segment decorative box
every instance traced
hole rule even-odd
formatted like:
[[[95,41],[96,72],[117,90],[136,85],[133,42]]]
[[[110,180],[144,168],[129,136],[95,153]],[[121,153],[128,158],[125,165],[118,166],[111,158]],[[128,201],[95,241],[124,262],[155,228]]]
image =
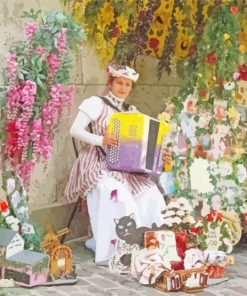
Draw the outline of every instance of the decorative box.
[[[176,243],[175,233],[171,231],[159,230],[161,231],[146,231],[144,235],[144,245],[147,249],[149,247],[150,243],[153,243],[153,241],[156,241],[156,246],[160,249],[160,253],[161,253],[163,257],[170,261],[175,261],[175,262],[179,261],[181,262],[182,261],[178,254],[177,250]]]
[[[10,257],[5,261],[5,265],[3,269],[3,278],[10,279],[14,279],[15,283],[22,286],[31,287],[47,282],[48,275],[49,271],[49,256],[45,254],[27,250],[23,250]]]
[[[225,267],[221,266],[214,265],[210,265],[207,267],[207,271],[209,275],[209,278],[224,278],[225,272]]]

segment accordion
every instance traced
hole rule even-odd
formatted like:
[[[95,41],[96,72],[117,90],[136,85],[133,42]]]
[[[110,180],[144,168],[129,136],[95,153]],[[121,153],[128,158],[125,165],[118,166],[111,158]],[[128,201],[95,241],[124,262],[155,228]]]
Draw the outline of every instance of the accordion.
[[[108,130],[113,135],[117,137],[118,141],[117,146],[108,146],[107,148],[106,159],[108,167],[112,170],[117,170],[140,173],[149,173],[158,175],[162,173],[163,167],[163,153],[166,142],[166,136],[169,130],[168,124],[140,113],[115,113],[111,116]]]

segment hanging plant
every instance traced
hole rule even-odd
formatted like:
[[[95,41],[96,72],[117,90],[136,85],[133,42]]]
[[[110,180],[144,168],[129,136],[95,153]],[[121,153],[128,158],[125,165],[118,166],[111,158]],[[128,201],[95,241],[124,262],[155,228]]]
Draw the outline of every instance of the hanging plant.
[[[64,109],[70,107],[73,97],[74,88],[70,83],[71,56],[68,51],[79,49],[81,43],[85,39],[85,35],[81,27],[73,22],[71,18],[58,11],[52,11],[42,15],[40,11],[35,12],[32,8],[30,11],[24,11],[22,17],[30,19],[24,26],[24,40],[14,43],[6,55],[6,66],[4,74],[4,83],[6,87],[1,89],[0,97],[1,117],[0,123],[2,172],[3,176],[3,188],[6,194],[6,200],[0,197],[0,226],[20,232],[25,240],[25,248],[39,249],[39,234],[29,222],[28,205],[28,191],[31,173],[38,162],[43,161],[45,168],[52,151],[55,130],[58,125]]]

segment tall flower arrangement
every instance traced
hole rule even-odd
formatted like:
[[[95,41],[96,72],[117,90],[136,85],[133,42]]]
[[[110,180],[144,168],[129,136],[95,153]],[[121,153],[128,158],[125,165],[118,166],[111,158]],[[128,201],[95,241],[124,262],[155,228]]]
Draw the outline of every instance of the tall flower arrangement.
[[[31,20],[24,23],[24,40],[13,44],[6,55],[5,82],[6,88],[1,88],[1,136],[1,152],[4,187],[7,199],[6,201],[1,200],[1,205],[7,204],[11,212],[2,211],[1,225],[9,227],[14,226],[7,221],[17,219],[25,235],[30,233],[33,228],[27,227],[28,218],[27,214],[28,190],[31,173],[37,162],[42,161],[46,165],[52,151],[55,130],[58,125],[64,109],[69,108],[72,102],[74,87],[70,84],[70,77],[69,72],[72,67],[71,63],[70,50],[78,50],[85,37],[83,29],[70,18],[58,11],[47,12],[43,15],[38,11],[31,10],[23,12],[23,17]],[[12,192],[9,187],[14,181],[15,185]],[[7,218],[8,214],[13,218]]]
[[[5,103],[2,107],[6,112],[6,137],[5,141],[6,145],[3,152],[10,163],[11,168],[18,173],[25,185],[29,185],[30,175],[35,163],[41,159],[46,163],[51,154],[54,135],[54,131],[59,122],[63,109],[70,106],[73,98],[73,86],[69,85],[69,72],[71,65],[68,49],[79,46],[84,37],[82,29],[60,12],[55,12],[47,13],[40,24],[37,21],[41,14],[32,12],[24,12],[24,16],[32,19],[32,21],[26,22],[24,28],[24,34],[25,40],[14,45],[6,56],[6,86],[7,84]]]
[[[217,6],[208,19],[201,36],[198,36],[196,45],[198,50],[191,56],[182,61],[184,78],[182,86],[177,95],[171,97],[162,116],[172,118],[170,122],[173,150],[175,162],[174,167],[175,182],[177,195],[190,199],[197,213],[206,216],[212,209],[217,211],[222,209],[235,212],[241,215],[246,213],[247,207],[246,182],[247,178],[246,145],[246,102],[243,95],[239,94],[241,88],[244,93],[245,76],[241,74],[246,62],[246,52],[242,46],[241,15],[238,14],[238,7],[233,5],[229,0],[226,4]],[[246,7],[241,12],[246,11]]]

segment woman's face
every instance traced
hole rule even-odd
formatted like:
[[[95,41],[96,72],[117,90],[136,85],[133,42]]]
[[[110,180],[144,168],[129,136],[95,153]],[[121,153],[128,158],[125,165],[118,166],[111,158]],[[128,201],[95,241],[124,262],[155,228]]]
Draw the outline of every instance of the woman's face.
[[[123,77],[115,77],[111,83],[110,90],[115,96],[121,99],[125,99],[129,94],[132,88],[132,82],[130,79]]]

